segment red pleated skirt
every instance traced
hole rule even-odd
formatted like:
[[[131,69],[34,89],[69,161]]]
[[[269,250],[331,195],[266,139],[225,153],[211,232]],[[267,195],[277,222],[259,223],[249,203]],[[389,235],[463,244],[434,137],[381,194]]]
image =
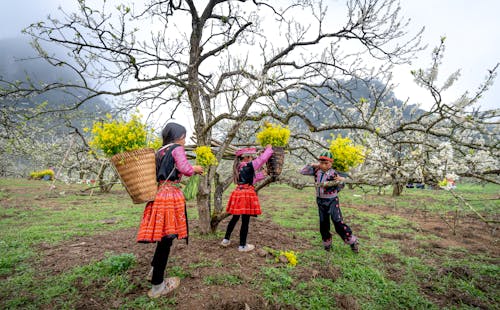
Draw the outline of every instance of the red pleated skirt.
[[[137,237],[137,242],[153,242],[160,241],[165,236],[171,236],[180,239],[186,238],[188,235],[187,221],[184,196],[181,190],[171,182],[165,182],[160,185],[154,201],[147,203],[143,215],[140,225]]]
[[[237,185],[236,189],[231,193],[226,210],[227,213],[234,215],[261,215],[261,208],[257,194],[255,190],[254,186],[246,184],[242,185]]]

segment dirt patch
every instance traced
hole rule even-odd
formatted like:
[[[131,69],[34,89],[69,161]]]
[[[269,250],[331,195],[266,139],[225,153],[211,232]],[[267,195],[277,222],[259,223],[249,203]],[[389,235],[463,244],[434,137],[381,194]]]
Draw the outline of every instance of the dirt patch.
[[[261,297],[262,295],[253,282],[262,267],[274,263],[268,256],[262,257],[255,251],[248,253],[237,252],[239,229],[239,223],[233,233],[233,244],[227,248],[219,247],[220,240],[213,237],[190,237],[188,246],[184,241],[175,240],[171,253],[167,270],[167,277],[170,268],[177,266],[189,275],[182,280],[181,286],[175,293],[175,299],[179,302],[175,309],[249,309],[273,309],[276,305],[270,305]],[[133,282],[137,287],[127,295],[128,299],[144,295],[151,286],[145,277],[150,267],[150,261],[155,248],[155,244],[139,244],[135,242],[136,229],[124,229],[105,234],[86,237],[80,237],[53,247],[43,243],[40,247],[44,257],[38,268],[43,275],[61,273],[75,267],[101,260],[108,254],[133,253],[137,260],[137,265],[127,271],[131,276]],[[295,234],[294,230],[283,228],[267,220],[252,217],[248,240],[258,248],[269,247],[276,250],[291,250],[299,252],[310,249],[310,244],[289,236]],[[104,283],[85,288],[77,281],[76,286],[80,287],[79,292],[84,295],[77,307],[83,309],[101,309],[109,305],[107,301],[98,299],[99,291]],[[233,285],[226,283],[206,283],[207,279],[221,277],[225,275],[236,276],[240,283]],[[197,231],[197,221],[190,221],[190,229]],[[220,224],[220,229],[226,229],[228,218]],[[333,271],[333,275],[320,275],[332,278],[339,277]],[[113,304],[112,308],[118,308],[121,304]]]
[[[167,268],[167,276],[172,268],[177,267],[186,273],[179,288],[174,294],[177,304],[171,306],[177,309],[294,309],[292,306],[273,304],[263,298],[256,281],[262,268],[276,264],[269,255],[259,255],[258,251],[247,253],[241,253],[236,250],[240,222],[233,233],[233,245],[225,249],[219,246],[220,239],[210,236],[199,236],[192,233],[187,246],[184,241],[175,241]],[[119,230],[104,234],[86,237],[78,237],[58,245],[41,244],[39,249],[42,259],[37,267],[42,277],[67,271],[75,267],[104,259],[108,254],[133,253],[137,260],[137,264],[127,271],[134,287],[126,296],[129,300],[145,295],[150,286],[146,278],[155,244],[139,244],[135,242],[136,228]],[[348,206],[358,210],[387,216],[396,215],[406,218],[413,223],[409,227],[420,234],[441,237],[417,240],[411,233],[394,233],[380,232],[381,237],[398,241],[402,252],[407,255],[413,256],[418,255],[414,249],[422,249],[440,254],[452,247],[461,247],[468,250],[454,255],[481,254],[498,258],[500,254],[497,237],[489,233],[488,227],[482,222],[471,217],[462,219],[455,235],[438,216],[432,216],[428,213],[415,210],[410,211],[391,208],[362,206]],[[310,242],[297,237],[296,231],[279,226],[260,217],[251,219],[249,238],[249,242],[255,244],[257,249],[268,247],[277,250],[290,250],[301,252],[311,248]],[[122,298],[112,301],[100,299],[100,292],[107,283],[93,283],[91,287],[84,285],[84,281],[77,279],[75,285],[82,297],[74,307],[80,309],[121,308]],[[432,278],[428,282],[423,284],[422,290],[436,305],[446,307],[464,304],[480,308],[488,307],[470,296],[466,296],[457,291],[450,290],[444,294],[434,289]],[[300,282],[306,282],[318,277],[329,279],[334,281],[342,277],[342,270],[333,264],[328,268],[313,263],[308,266],[301,265],[291,271],[295,279]],[[399,283],[403,281],[405,273],[398,258],[390,254],[383,254],[380,258],[382,267],[389,279]],[[471,270],[464,268],[436,268],[435,278],[451,275],[466,281],[471,278]],[[353,296],[337,295],[336,306],[341,309],[360,309]],[[362,224],[350,217],[354,231],[359,233],[362,244],[369,242],[369,238],[362,236]],[[499,285],[496,279],[485,277],[485,291]],[[236,283],[229,283],[217,280],[231,275]],[[190,228],[192,232],[197,231],[197,221],[190,220]],[[224,231],[229,220],[229,217],[220,224],[219,229]]]
[[[469,253],[481,253],[493,257],[500,257],[500,253],[499,240],[497,234],[493,232],[489,226],[475,216],[469,216],[460,218],[454,233],[439,216],[432,216],[425,211],[401,208],[391,208],[378,206],[374,207],[356,205],[351,207],[364,212],[386,216],[396,215],[409,220],[412,222],[411,228],[424,235],[435,236],[440,238],[432,241],[425,241],[418,246],[433,249],[437,251],[454,247],[462,247],[468,250]],[[420,243],[414,241],[412,234],[395,234],[387,233],[382,231],[378,234],[385,238],[403,241],[401,243],[413,248],[413,253],[415,249],[415,245]]]

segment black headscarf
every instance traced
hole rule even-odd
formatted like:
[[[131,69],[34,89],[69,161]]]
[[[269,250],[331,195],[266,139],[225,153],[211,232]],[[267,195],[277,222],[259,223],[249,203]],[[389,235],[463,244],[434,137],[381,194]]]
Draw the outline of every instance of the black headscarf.
[[[181,139],[186,136],[186,131],[185,127],[179,124],[175,123],[168,123],[164,128],[162,131],[163,145],[166,145],[174,142],[177,140]]]

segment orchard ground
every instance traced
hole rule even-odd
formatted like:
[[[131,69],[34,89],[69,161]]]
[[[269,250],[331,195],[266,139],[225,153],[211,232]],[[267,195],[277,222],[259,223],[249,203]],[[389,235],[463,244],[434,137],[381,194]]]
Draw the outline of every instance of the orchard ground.
[[[264,215],[251,219],[249,241],[257,246],[255,251],[243,254],[237,251],[239,223],[234,231],[231,246],[222,249],[219,245],[229,218],[222,222],[216,235],[199,235],[197,213],[194,202],[187,203],[190,232],[189,245],[184,241],[175,241],[167,269],[167,276],[180,276],[182,280],[179,288],[168,297],[151,300],[145,295],[150,286],[146,278],[155,244],[136,244],[135,237],[143,206],[133,205],[124,191],[118,188],[107,194],[100,194],[82,185],[68,185],[56,183],[56,190],[50,190],[49,182],[14,179],[0,179],[0,228],[2,257],[0,267],[0,308],[79,309],[156,309],[433,309],[499,309],[500,250],[498,244],[500,186],[458,185],[457,192],[468,200],[469,206],[463,205],[445,191],[410,189],[396,198],[367,189],[344,190],[339,194],[345,220],[360,239],[360,254],[355,254],[335,236],[332,252],[322,250],[313,189],[297,190],[281,185],[272,185],[260,191],[259,195]],[[273,254],[281,251],[295,251],[299,263],[294,268]],[[479,216],[491,222],[486,224]]]

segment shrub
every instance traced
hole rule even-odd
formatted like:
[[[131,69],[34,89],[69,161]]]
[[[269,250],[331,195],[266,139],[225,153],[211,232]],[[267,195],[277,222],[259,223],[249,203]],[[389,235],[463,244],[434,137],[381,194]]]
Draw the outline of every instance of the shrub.
[[[30,179],[40,180],[41,179],[46,179],[53,180],[54,178],[54,171],[51,169],[45,169],[47,170],[34,171],[30,173]]]

